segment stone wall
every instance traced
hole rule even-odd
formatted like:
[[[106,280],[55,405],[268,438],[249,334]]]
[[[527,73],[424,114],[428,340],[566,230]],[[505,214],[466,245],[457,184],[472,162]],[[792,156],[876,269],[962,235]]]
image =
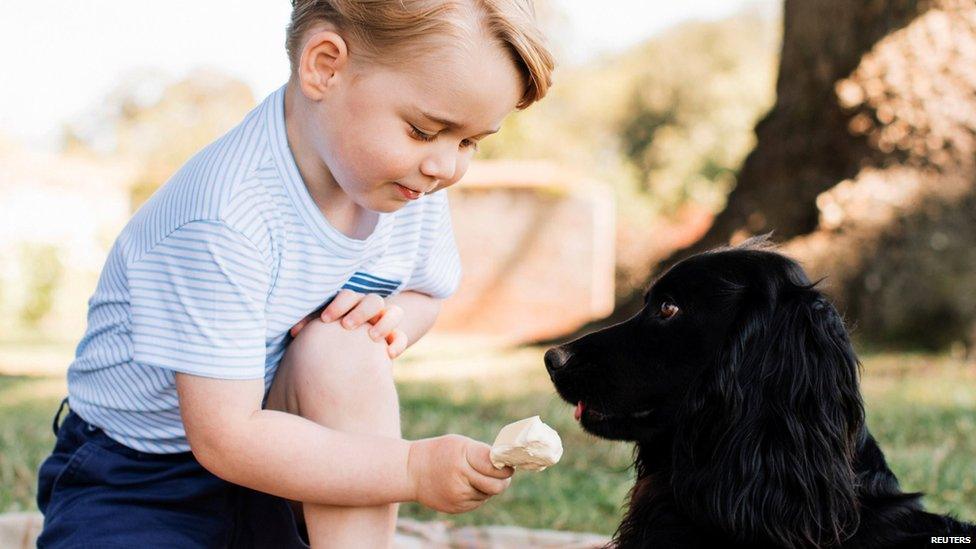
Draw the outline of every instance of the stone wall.
[[[435,329],[440,331],[488,334],[518,342],[558,336],[572,331],[588,321],[606,316],[614,307],[615,211],[612,191],[608,186],[590,181],[550,163],[539,162],[485,161],[473,165],[463,180],[449,191],[455,233],[464,271],[460,290],[447,301]]]
[[[612,190],[546,162],[475,162],[462,182],[449,190],[454,226],[465,274],[459,292],[447,301],[436,330],[494,336],[515,342],[555,336],[571,331],[590,320],[607,316],[614,306],[614,245],[615,215]],[[110,246],[131,215],[128,183],[133,177],[133,166],[78,156],[30,153],[19,148],[0,149],[0,205],[0,313],[0,334],[10,339],[25,336],[76,342],[83,334],[88,301]],[[34,286],[41,274],[30,269],[51,270],[55,266],[49,298],[50,307],[30,330],[18,319],[38,291]]]

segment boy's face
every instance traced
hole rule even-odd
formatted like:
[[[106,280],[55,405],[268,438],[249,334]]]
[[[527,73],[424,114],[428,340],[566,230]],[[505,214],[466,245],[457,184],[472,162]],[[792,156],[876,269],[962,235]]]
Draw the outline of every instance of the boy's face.
[[[484,41],[465,47],[440,46],[416,57],[394,69],[350,59],[340,83],[313,108],[313,146],[338,185],[358,205],[372,211],[391,212],[420,197],[452,185],[463,176],[480,140],[497,131],[504,117],[514,110],[523,93],[523,82],[515,64],[501,46]]]

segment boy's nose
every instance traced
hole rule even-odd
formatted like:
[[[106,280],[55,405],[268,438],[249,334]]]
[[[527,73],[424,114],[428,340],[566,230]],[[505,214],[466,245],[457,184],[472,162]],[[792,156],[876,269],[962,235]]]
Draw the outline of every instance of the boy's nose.
[[[429,156],[421,163],[420,170],[426,176],[442,181],[451,179],[454,174],[456,166],[456,160],[453,154],[439,154]]]

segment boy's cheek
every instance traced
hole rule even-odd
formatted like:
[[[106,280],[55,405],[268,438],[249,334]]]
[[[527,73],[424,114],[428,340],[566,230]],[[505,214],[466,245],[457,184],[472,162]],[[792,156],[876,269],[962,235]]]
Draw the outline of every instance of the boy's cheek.
[[[464,155],[458,162],[456,166],[455,174],[454,176],[448,185],[444,187],[452,185],[461,179],[465,174],[470,164],[470,155]]]

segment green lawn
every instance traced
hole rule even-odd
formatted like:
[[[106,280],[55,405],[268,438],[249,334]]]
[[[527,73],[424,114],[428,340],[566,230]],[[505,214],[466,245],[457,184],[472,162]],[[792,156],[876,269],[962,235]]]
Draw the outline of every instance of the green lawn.
[[[430,347],[408,355],[397,366],[405,437],[418,438],[456,432],[490,442],[500,427],[511,421],[538,414],[562,435],[565,451],[562,463],[541,473],[518,473],[509,491],[474,512],[462,515],[440,515],[413,503],[401,506],[401,516],[452,521],[457,524],[513,524],[531,527],[612,533],[621,517],[626,494],[632,482],[631,445],[602,441],[585,434],[574,423],[571,407],[556,396],[541,365],[542,348],[502,349],[463,345]],[[905,490],[926,491],[926,507],[937,512],[952,512],[968,520],[976,520],[976,367],[944,356],[904,354],[872,354],[865,357],[863,389],[868,407],[868,422]],[[64,390],[63,379],[0,375],[0,511],[34,509],[35,469],[54,442],[49,423]]]

